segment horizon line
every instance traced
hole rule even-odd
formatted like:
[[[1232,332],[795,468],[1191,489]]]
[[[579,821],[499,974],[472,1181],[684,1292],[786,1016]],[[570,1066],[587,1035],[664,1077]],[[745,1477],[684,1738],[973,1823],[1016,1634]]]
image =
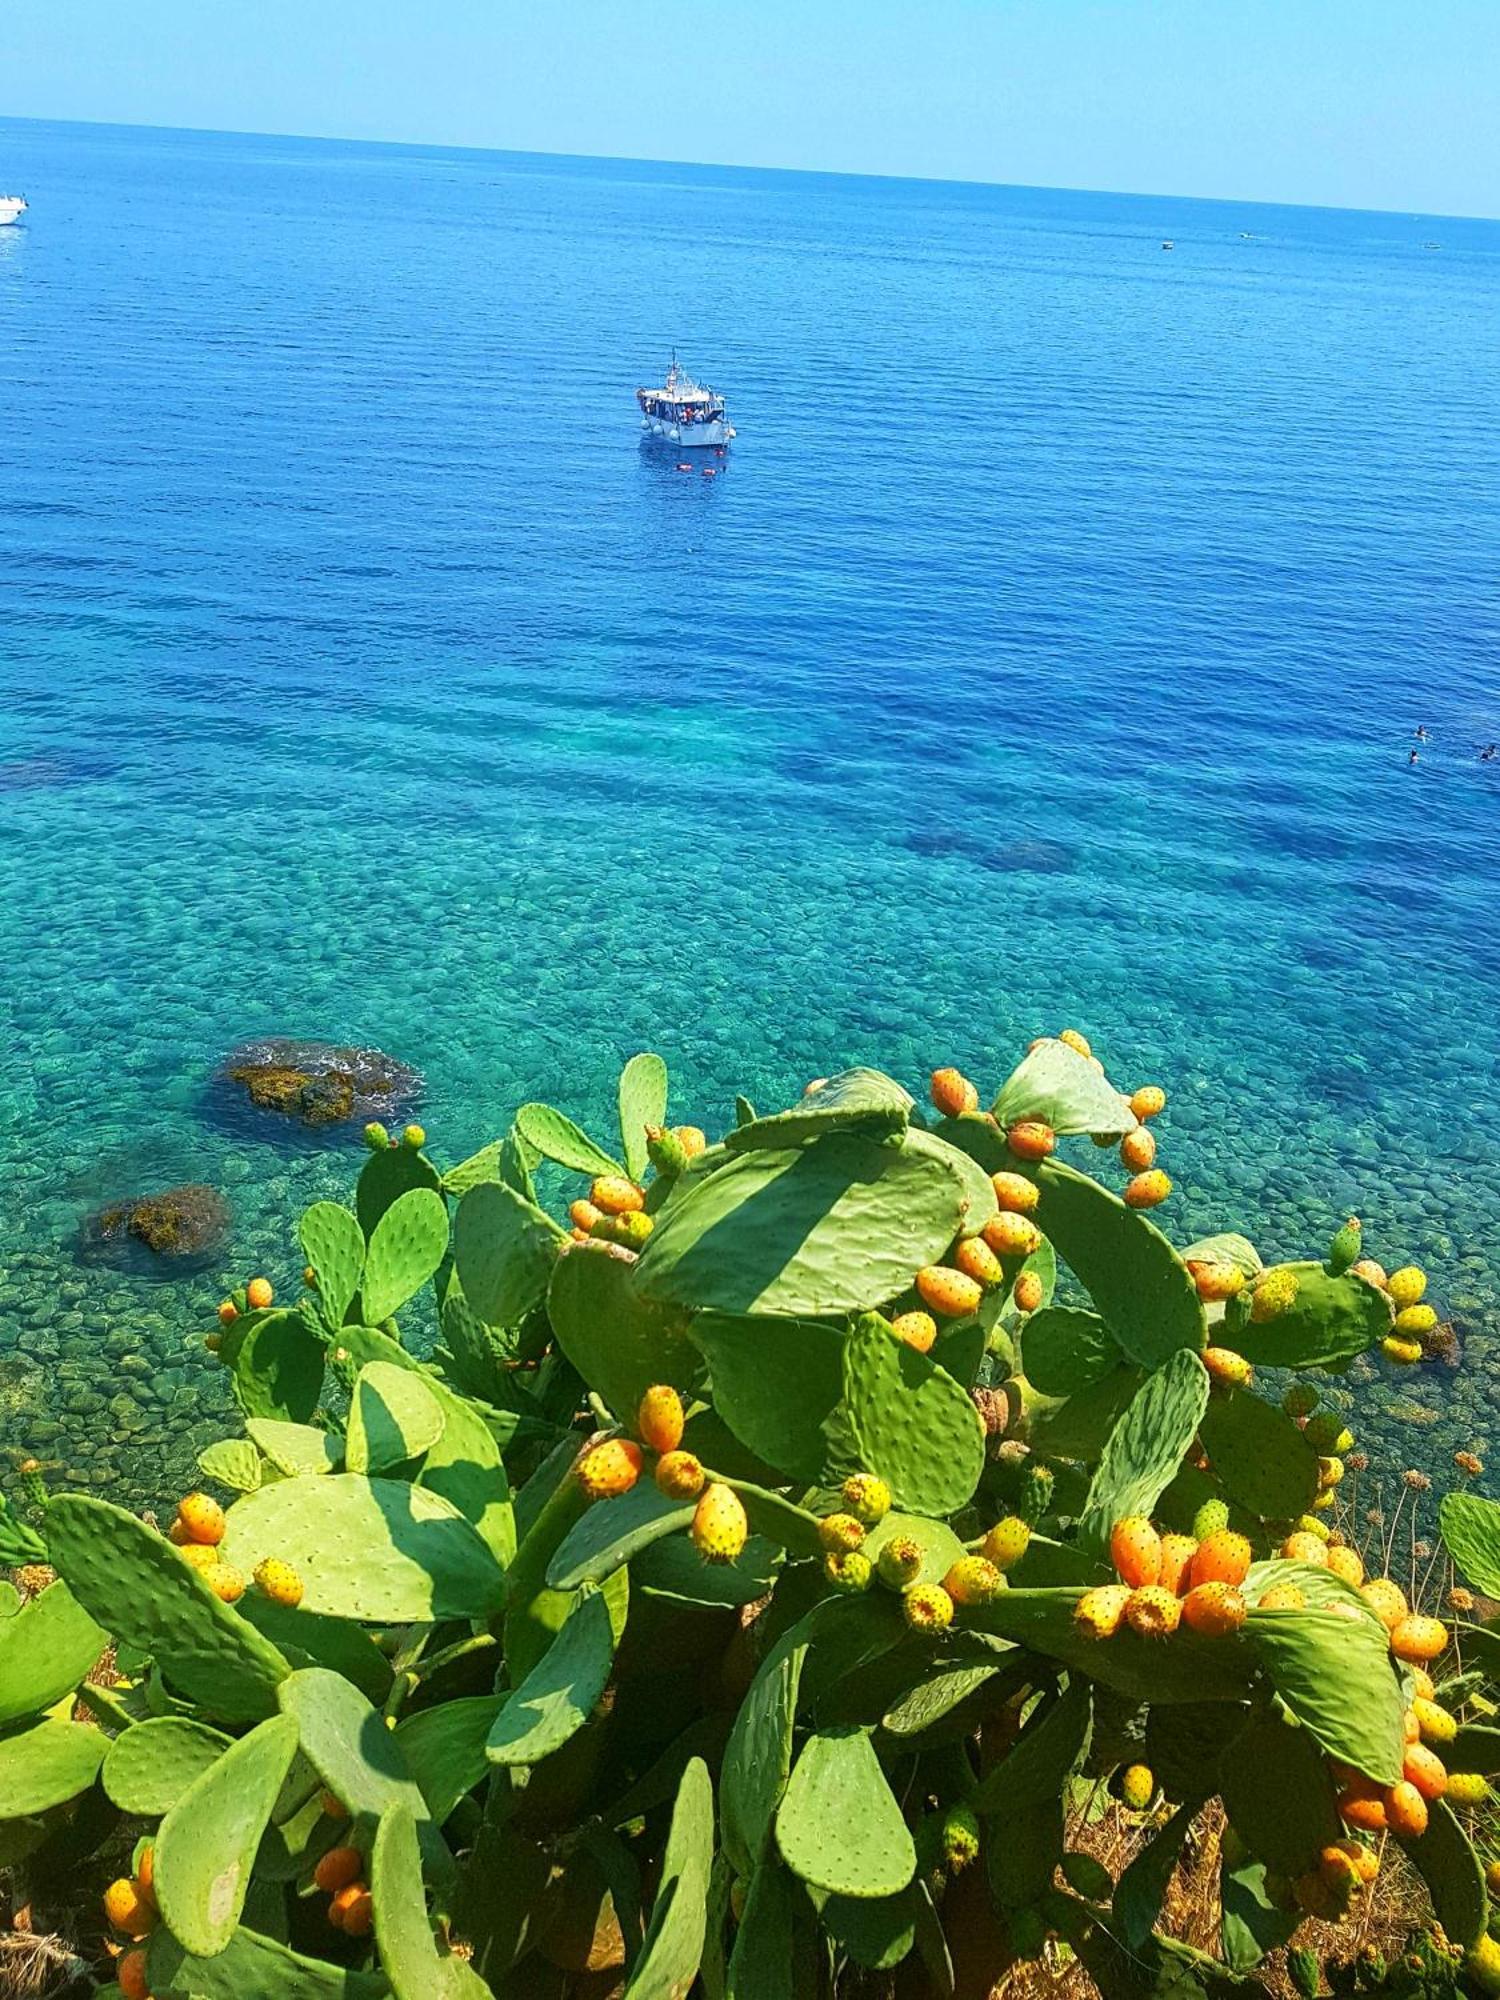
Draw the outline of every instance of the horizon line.
[[[683,160],[646,155],[578,153],[431,140],[374,138],[357,135],[275,132],[250,128],[146,124],[123,120],[51,118],[0,113],[0,125],[35,125],[273,140],[325,146],[358,145],[405,151],[463,153],[523,159],[549,159],[806,177],[886,181],[928,186],[1009,189],[1029,192],[1101,195],[1118,199],[1189,202],[1224,206],[1285,208],[1311,212],[1402,217],[1426,221],[1500,222],[1500,217],[1478,212],[1431,211],[1418,208],[1371,208],[1307,201],[1270,200],[1264,197],[1192,194],[1154,190],[1100,188],[1076,185],[830,168],[758,165],[744,162]]]

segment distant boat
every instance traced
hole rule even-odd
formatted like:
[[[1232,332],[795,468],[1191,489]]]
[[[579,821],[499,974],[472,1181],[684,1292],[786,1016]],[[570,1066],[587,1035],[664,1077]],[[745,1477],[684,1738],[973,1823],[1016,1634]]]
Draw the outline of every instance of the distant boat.
[[[23,196],[0,196],[0,226],[13,225],[22,213],[28,210],[29,205]]]
[[[1161,247],[1163,251],[1169,251],[1173,250],[1175,246],[1173,240],[1162,240]]]
[[[737,435],[733,426],[728,423],[723,395],[696,382],[678,363],[674,350],[663,387],[637,389],[642,431],[649,437],[665,440],[684,448],[722,448]]]

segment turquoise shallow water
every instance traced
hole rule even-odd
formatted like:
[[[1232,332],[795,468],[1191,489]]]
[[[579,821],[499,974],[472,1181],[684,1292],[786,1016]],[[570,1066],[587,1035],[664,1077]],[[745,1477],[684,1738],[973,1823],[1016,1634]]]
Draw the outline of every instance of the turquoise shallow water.
[[[29,191],[28,227],[0,233],[5,610],[0,627],[0,1146],[0,1442],[139,1499],[170,1489],[221,1403],[199,1339],[228,1280],[261,1268],[290,1283],[296,1210],[353,1180],[357,1150],[223,1128],[204,1087],[230,1045],[272,1031],[375,1042],[422,1069],[433,1145],[462,1158],[533,1095],[603,1123],[620,1058],[654,1044],[679,1079],[678,1114],[717,1127],[738,1089],[767,1104],[855,1058],[919,1080],[949,1059],[997,1082],[1031,1034],[1075,1022],[1125,1082],[1163,1081],[1175,1231],[1245,1224],[1271,1255],[1315,1247],[1352,1207],[1378,1256],[1430,1261],[1465,1342],[1465,1369],[1355,1382],[1366,1423],[1418,1464],[1500,1436],[1500,1013],[1500,770],[1475,755],[1500,729],[1500,225],[1417,217],[0,122],[0,179]],[[226,1189],[235,1237],[220,1265],[172,1284],[81,1269],[77,1225],[99,1201],[188,1177]],[[631,395],[673,343],[728,394],[741,439],[713,481],[640,450]]]

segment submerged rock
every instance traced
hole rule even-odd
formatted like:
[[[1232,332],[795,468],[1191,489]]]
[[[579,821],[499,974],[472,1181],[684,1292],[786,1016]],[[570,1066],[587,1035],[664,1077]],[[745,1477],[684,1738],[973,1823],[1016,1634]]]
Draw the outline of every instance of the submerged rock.
[[[395,1113],[416,1097],[422,1080],[414,1070],[377,1049],[277,1037],[243,1045],[230,1054],[220,1076],[236,1095],[257,1109],[311,1127],[366,1121],[376,1113]]]
[[[142,1250],[157,1262],[189,1268],[210,1260],[223,1245],[230,1222],[229,1204],[218,1190],[206,1184],[185,1184],[156,1193],[131,1197],[111,1204],[88,1217],[83,1226],[83,1251],[90,1260],[130,1265],[138,1263]]]

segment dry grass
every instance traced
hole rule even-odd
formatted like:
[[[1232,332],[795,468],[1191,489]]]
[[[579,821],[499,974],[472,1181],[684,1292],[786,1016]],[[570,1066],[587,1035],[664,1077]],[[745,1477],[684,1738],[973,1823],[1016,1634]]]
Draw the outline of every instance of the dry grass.
[[[89,1994],[95,1989],[87,1967],[73,1953],[61,1938],[14,1931],[0,1935],[0,2000],[65,2000],[65,1996]]]

